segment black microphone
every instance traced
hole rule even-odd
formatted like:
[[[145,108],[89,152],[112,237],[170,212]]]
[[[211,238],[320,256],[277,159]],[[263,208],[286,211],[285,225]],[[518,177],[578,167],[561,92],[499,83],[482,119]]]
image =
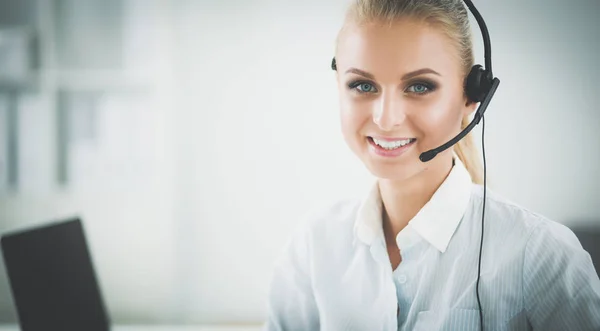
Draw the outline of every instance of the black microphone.
[[[444,144],[436,148],[427,151],[420,154],[419,159],[423,162],[427,162],[434,158],[437,154],[442,152],[449,148],[461,140],[465,136],[479,123],[495,92],[500,82],[498,78],[494,78],[489,91],[484,98],[478,108],[475,114],[473,119],[468,126],[463,129],[459,134]]]

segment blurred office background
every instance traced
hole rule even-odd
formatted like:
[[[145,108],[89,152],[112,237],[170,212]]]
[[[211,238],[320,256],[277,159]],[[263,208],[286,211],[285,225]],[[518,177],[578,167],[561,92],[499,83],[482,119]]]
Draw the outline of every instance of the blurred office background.
[[[336,84],[329,66],[346,1],[110,0],[0,0],[0,233],[74,215],[83,217],[100,283],[113,320],[118,323],[261,324],[272,263],[304,212],[338,198],[363,194],[372,178],[344,145],[339,128]],[[557,221],[588,232],[600,226],[600,138],[600,90],[597,80],[600,75],[600,0],[547,1],[480,0],[475,2],[488,24],[492,40],[494,72],[503,81],[486,114],[486,154],[491,188],[520,204]],[[16,316],[3,264],[0,264],[0,322],[15,322]],[[483,63],[481,34],[472,18],[478,63]],[[479,141],[481,126],[475,130]]]

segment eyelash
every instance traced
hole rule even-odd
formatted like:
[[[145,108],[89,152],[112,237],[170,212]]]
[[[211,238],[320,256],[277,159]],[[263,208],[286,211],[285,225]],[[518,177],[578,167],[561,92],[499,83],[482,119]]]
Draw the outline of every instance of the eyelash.
[[[407,87],[409,88],[417,85],[421,85],[423,86],[428,90],[425,92],[420,93],[416,92],[411,92],[418,95],[425,95],[430,93],[436,90],[437,89],[437,85],[435,83],[427,81],[420,81],[412,84]],[[373,89],[376,89],[374,84],[368,81],[360,80],[357,81],[353,81],[349,83],[348,84],[348,88],[360,94],[374,93],[372,92],[365,92],[358,89],[356,88],[362,84],[366,84],[370,85]]]

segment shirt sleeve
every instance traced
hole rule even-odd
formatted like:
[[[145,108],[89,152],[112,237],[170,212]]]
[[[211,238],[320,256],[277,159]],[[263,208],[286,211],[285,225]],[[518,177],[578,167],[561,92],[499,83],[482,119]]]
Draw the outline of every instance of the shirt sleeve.
[[[295,232],[292,238],[287,244],[275,264],[268,295],[267,316],[263,330],[269,331],[308,330],[319,330],[319,315],[312,288],[310,273],[309,250],[310,245],[308,227],[303,226]]]
[[[525,305],[529,321],[534,330],[579,330],[583,331],[600,330],[600,280],[594,268],[590,255],[582,247],[579,241],[572,231],[564,225],[549,221],[543,221],[533,231],[528,241],[525,252],[523,271],[523,287],[525,298]]]

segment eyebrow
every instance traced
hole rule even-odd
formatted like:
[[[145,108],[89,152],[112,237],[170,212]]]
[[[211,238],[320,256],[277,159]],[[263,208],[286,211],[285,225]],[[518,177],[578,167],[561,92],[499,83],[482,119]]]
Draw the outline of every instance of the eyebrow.
[[[428,68],[421,68],[423,69],[416,70],[408,73],[402,76],[402,80],[406,80],[418,75],[430,73],[430,74],[434,74],[440,76],[442,76],[440,74],[432,69]],[[375,79],[373,74],[370,73],[356,68],[350,68],[345,72],[348,73],[352,73],[360,75],[370,79]]]

